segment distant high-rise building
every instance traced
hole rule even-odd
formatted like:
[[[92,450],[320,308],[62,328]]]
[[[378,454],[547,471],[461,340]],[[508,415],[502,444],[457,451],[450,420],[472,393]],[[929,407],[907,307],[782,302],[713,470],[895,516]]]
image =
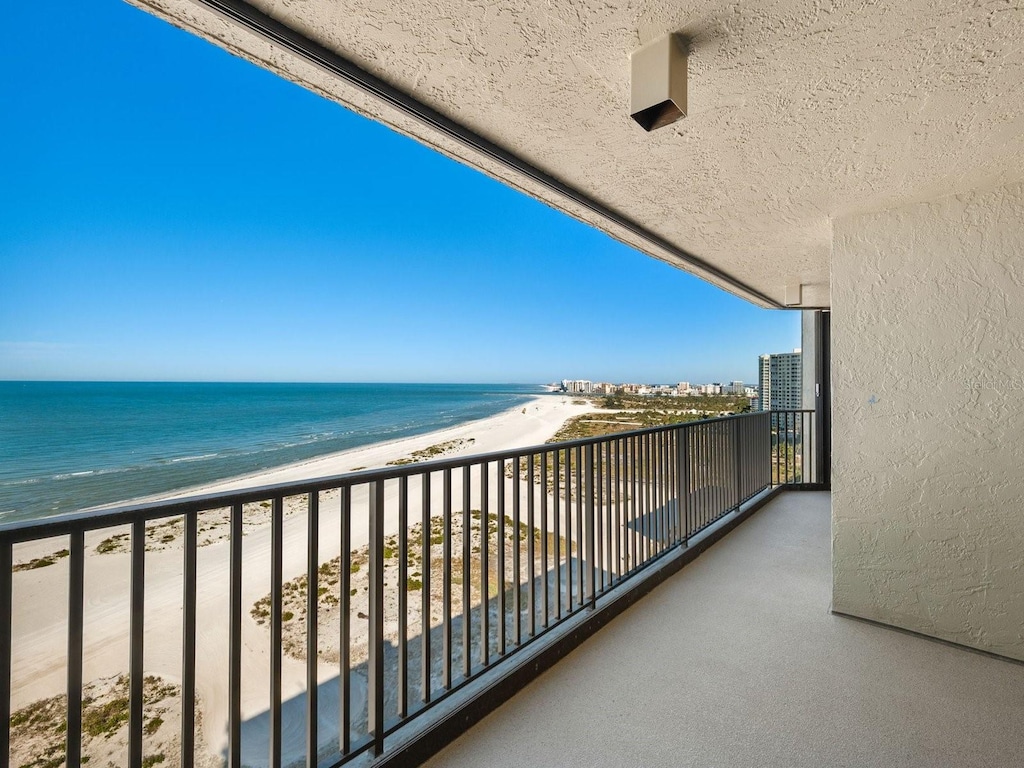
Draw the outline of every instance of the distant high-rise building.
[[[737,381],[733,380],[731,384],[722,386],[721,390],[722,394],[731,395],[744,395],[746,388],[742,381]]]
[[[593,393],[593,385],[591,381],[587,380],[567,380],[563,379],[561,382],[562,390],[571,393]]]
[[[802,405],[802,357],[799,349],[789,353],[782,353],[761,355],[759,359],[759,402],[760,410],[787,410],[800,409]]]

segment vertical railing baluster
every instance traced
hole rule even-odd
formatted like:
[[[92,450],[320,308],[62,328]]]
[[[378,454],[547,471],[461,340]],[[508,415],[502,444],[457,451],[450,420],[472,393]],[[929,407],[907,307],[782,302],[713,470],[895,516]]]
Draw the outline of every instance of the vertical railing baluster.
[[[480,537],[481,596],[480,626],[481,664],[486,668],[490,662],[489,592],[489,551],[489,484],[488,479],[489,463],[485,462],[480,465],[481,532]]]
[[[662,467],[663,457],[662,432],[651,433],[652,449],[652,493],[654,501],[654,514],[655,540],[654,540],[656,555],[662,554],[665,548],[665,530],[663,516],[663,474]]]
[[[616,580],[621,580],[624,572],[624,560],[622,526],[622,505],[623,499],[622,482],[623,452],[621,439],[614,439],[615,459],[613,467],[615,496],[614,512],[615,520]]]
[[[318,664],[319,562],[319,492],[313,491],[307,496],[307,585],[306,608],[306,768],[316,768],[318,751]]]
[[[597,565],[596,558],[594,492],[594,444],[586,445],[584,455],[585,466],[584,470],[585,480],[585,503],[586,507],[584,516],[586,557],[588,566],[586,570],[586,593],[587,601],[590,607],[595,607],[597,594],[596,583],[596,571]]]
[[[602,445],[598,443],[593,445],[594,459],[594,465],[592,469],[594,476],[592,482],[594,486],[594,519],[595,555],[595,595],[603,592],[604,586],[603,506],[603,485],[600,480],[602,464]]]
[[[708,462],[712,478],[712,486],[715,500],[714,503],[714,516],[711,522],[713,522],[721,516],[722,507],[721,492],[721,485],[719,465],[717,460],[721,453],[721,433],[716,422],[709,424],[710,443],[708,457]]]
[[[384,749],[385,727],[384,715],[385,693],[384,584],[384,481],[374,481],[369,484],[368,535],[369,561],[368,627],[367,694],[367,723],[368,735],[372,741],[371,753],[375,757],[382,755]]]
[[[506,508],[505,491],[506,487],[505,478],[505,460],[496,463],[496,494],[497,508],[496,512],[497,524],[496,538],[497,542],[496,550],[497,562],[496,567],[499,579],[497,597],[498,633],[497,644],[499,656],[504,656],[506,652],[506,591],[507,587],[506,570],[506,527],[505,518]]]
[[[662,433],[662,489],[664,503],[663,516],[665,524],[664,544],[666,549],[671,549],[674,544],[675,527],[674,522],[674,466],[672,446],[672,432],[669,428]]]
[[[241,625],[242,607],[241,603],[242,589],[242,504],[236,503],[231,506],[230,516],[229,559],[229,651],[228,674],[228,768],[241,768]]]
[[[737,509],[740,507],[742,496],[742,483],[743,479],[742,468],[742,435],[740,429],[742,422],[740,418],[733,418],[731,425],[733,428],[734,439],[735,475],[735,491],[733,508]]]
[[[715,485],[718,489],[719,502],[718,507],[718,517],[724,516],[729,511],[729,486],[731,482],[728,471],[729,465],[728,457],[729,447],[728,422],[716,422],[715,427],[716,440],[714,458],[716,480]]]
[[[743,420],[743,428],[742,432],[744,445],[743,462],[743,497],[744,501],[752,497],[755,492],[754,488],[753,471],[755,465],[755,452],[756,448],[755,429],[756,423],[753,417],[746,415]]]
[[[790,481],[790,469],[791,455],[790,446],[791,442],[790,421],[790,412],[783,412],[782,416],[784,427],[784,448],[782,453],[783,457],[784,478],[783,483],[787,485]]]
[[[472,585],[471,570],[472,550],[471,485],[471,466],[467,464],[463,468],[462,561],[462,671],[464,679],[468,679],[471,675],[472,663]]]
[[[84,531],[76,530],[69,535],[69,561],[68,626],[66,728],[66,765],[71,766],[80,765],[82,760],[81,747],[82,707],[82,664],[84,617],[84,562],[85,556]]]
[[[408,476],[399,477],[398,540],[398,550],[397,621],[398,625],[397,664],[397,714],[400,719],[404,719],[408,713],[408,695],[409,691],[408,670],[408,552]]]
[[[540,545],[541,573],[543,581],[541,593],[542,627],[546,629],[549,625],[549,614],[550,568],[548,546],[548,453],[540,453],[541,465],[540,492]]]
[[[528,574],[527,591],[528,612],[527,631],[528,635],[531,639],[536,633],[536,588],[535,581],[536,577],[535,556],[535,494],[534,490],[535,454],[530,453],[528,462],[527,536],[528,534],[527,547]]]
[[[677,521],[678,517],[676,491],[678,487],[676,471],[678,467],[676,460],[678,431],[674,428],[665,433],[665,454],[664,458],[665,476],[666,517],[668,526],[668,532],[667,543],[670,548],[679,542]]]
[[[643,558],[645,566],[650,560],[652,555],[652,531],[650,494],[651,486],[649,477],[650,465],[649,434],[645,433],[639,436],[640,454],[640,470],[642,494],[641,520],[643,535]]]
[[[443,470],[443,520],[442,545],[443,549],[442,566],[443,589],[442,600],[443,605],[442,628],[442,685],[445,690],[451,689],[452,679],[452,572],[452,475],[450,467]]]
[[[626,519],[624,512],[623,502],[626,496],[626,489],[623,481],[626,457],[625,440],[618,438],[615,442],[615,558],[617,564],[616,573],[621,581],[628,568],[629,561],[627,552],[623,548],[624,544],[629,549],[629,538],[624,536],[623,525]]]
[[[724,465],[723,458],[726,452],[727,442],[722,423],[715,422],[713,426],[713,433],[714,437],[710,459],[715,479],[714,485],[716,492],[716,520],[723,516],[727,508],[727,499],[725,495],[726,480],[723,476]]]
[[[556,450],[552,452],[552,514],[554,538],[553,542],[554,546],[554,613],[556,620],[562,618],[562,579],[561,575],[562,545],[562,535],[560,515],[560,494],[561,490],[560,465],[560,451]]]
[[[630,543],[632,558],[630,565],[630,570],[635,570],[640,564],[640,524],[639,520],[640,504],[640,479],[637,464],[637,437],[635,435],[629,438],[629,444],[630,460],[629,464],[630,500],[630,532],[632,541]]]
[[[195,730],[196,636],[197,562],[198,548],[197,544],[198,524],[198,514],[192,511],[184,516],[182,657],[181,718],[181,768],[192,768],[194,761]]]
[[[130,768],[141,768],[143,757],[144,696],[144,631],[145,559],[146,525],[145,520],[137,520],[132,523],[131,536],[131,576],[130,585],[131,597],[129,679],[129,739],[128,762]]]
[[[805,482],[806,471],[805,473],[806,463],[804,459],[806,432],[806,423],[804,411],[798,411],[795,415],[797,423],[797,436],[799,444],[798,459],[797,465],[798,469],[796,480],[799,483]]]
[[[814,421],[812,413],[805,413],[805,442],[803,450],[804,481],[814,483],[818,480],[815,470],[814,465],[815,458],[813,448],[816,440],[814,429]]]
[[[283,497],[275,496],[272,500],[271,529],[271,562],[270,595],[271,601],[270,632],[270,699],[269,720],[269,768],[280,768],[282,759],[282,723],[281,708],[282,704],[283,612]]]
[[[670,451],[669,459],[671,476],[668,484],[675,499],[675,505],[672,511],[673,541],[674,546],[680,544],[683,538],[681,520],[681,510],[682,500],[678,493],[680,485],[680,477],[678,457],[680,450],[680,442],[681,432],[678,426],[673,428],[669,439]]]
[[[644,464],[645,499],[646,508],[645,515],[648,547],[647,552],[647,560],[651,561],[656,557],[658,548],[656,510],[656,479],[655,475],[657,463],[656,454],[656,446],[653,433],[645,433],[643,437],[645,459]]]
[[[648,433],[649,449],[649,483],[651,502],[651,508],[650,512],[651,522],[652,558],[656,558],[660,554],[662,547],[662,536],[660,514],[660,449],[658,433]]]
[[[340,490],[339,546],[340,550],[339,573],[339,718],[339,739],[342,756],[347,756],[351,749],[352,691],[351,668],[351,560],[352,543],[351,526],[352,504],[352,486],[345,485]]]
[[[683,540],[688,545],[692,530],[691,516],[692,512],[692,498],[690,474],[691,470],[690,440],[691,428],[683,426],[680,431],[680,445],[679,449],[681,466],[680,477],[682,512]]]
[[[643,559],[645,566],[651,558],[652,535],[651,530],[649,470],[650,466],[649,445],[649,435],[645,433],[639,436],[640,455],[641,499],[642,503],[641,514],[641,522],[643,534]]]
[[[571,452],[567,449],[564,453],[563,463],[564,481],[564,520],[566,548],[566,566],[565,571],[567,612],[571,614],[575,607],[575,601],[573,593],[573,550],[575,545],[577,560],[580,554],[580,550],[575,540],[578,536],[578,532],[574,536],[572,522],[572,476],[571,471],[572,467]]]
[[[583,491],[584,487],[582,482],[583,460],[582,446],[577,446],[573,449],[575,497],[575,523],[577,540],[584,536],[583,507]],[[579,593],[579,604],[581,608],[586,604],[584,589],[584,557],[586,549],[585,541],[578,541],[576,565],[576,587]]]
[[[649,563],[654,554],[654,506],[652,501],[653,491],[653,484],[651,480],[651,471],[653,464],[651,460],[651,434],[646,432],[640,436],[641,466],[643,481],[643,512],[645,553],[644,564]]]
[[[748,497],[748,491],[749,479],[747,474],[748,458],[750,448],[749,435],[749,417],[745,416],[738,419],[738,432],[740,436],[740,459],[738,473],[740,479],[739,484],[739,503],[742,504]]]
[[[512,634],[517,648],[522,642],[522,619],[521,552],[521,517],[520,513],[521,505],[521,467],[520,456],[516,455],[513,461],[512,503],[513,541],[513,582],[514,586],[513,599],[513,619]]]
[[[679,459],[680,451],[680,440],[681,432],[679,426],[672,429],[670,442],[671,448],[670,460],[672,464],[672,473],[671,486],[675,495],[675,505],[672,516],[673,524],[673,544],[678,545],[682,540],[682,527],[681,522],[682,496],[680,492],[681,475]]]
[[[795,481],[796,440],[796,412],[789,412],[786,417],[790,427],[789,443],[792,447],[788,450],[789,460],[789,471],[787,479],[790,484]]]
[[[783,451],[783,445],[784,441],[783,432],[783,423],[780,413],[774,412],[772,416],[775,422],[775,447],[776,475],[774,482],[779,485],[783,484],[784,480]]]
[[[425,705],[431,700],[432,687],[431,610],[431,494],[430,473],[425,472],[422,476],[421,543],[422,564],[421,571],[421,688],[421,699]]]
[[[773,451],[774,468],[773,477],[773,484],[781,484],[781,447],[782,443],[780,421],[779,423],[778,413],[772,412],[771,417],[773,424],[773,438],[774,442]]]
[[[794,443],[793,412],[787,411],[785,414],[785,481],[787,485],[793,482],[793,464],[797,445]]]
[[[9,768],[10,764],[9,746],[10,742],[12,655],[13,648],[12,637],[13,628],[12,619],[13,595],[13,545],[7,541],[1,541],[0,546],[0,768]]]
[[[606,540],[607,582],[609,589],[614,582],[615,569],[614,564],[615,552],[613,544],[614,535],[613,524],[613,495],[612,491],[613,459],[612,442],[609,440],[604,442],[604,451],[605,455],[604,466],[605,490],[605,503],[603,509],[605,522]]]
[[[702,466],[704,470],[705,485],[706,512],[703,526],[711,525],[717,514],[717,495],[715,491],[713,458],[714,454],[714,433],[711,424],[705,424],[702,430],[703,437],[702,454]]]
[[[656,539],[657,551],[659,555],[665,551],[667,543],[667,529],[665,515],[665,484],[664,459],[665,455],[664,444],[664,430],[652,434],[652,440],[654,444],[654,486],[656,517]]]
[[[717,519],[718,511],[718,497],[715,479],[715,466],[714,461],[716,436],[713,424],[706,423],[703,430],[704,436],[703,453],[704,457],[703,464],[705,472],[705,489],[708,501],[707,507],[708,511],[704,522],[705,526],[709,525]]]
[[[704,425],[696,425],[693,429],[692,435],[693,461],[693,469],[694,519],[691,534],[695,534],[703,528],[706,505],[705,482],[703,460],[704,453],[703,448],[703,441]]]
[[[605,585],[609,590],[616,582],[616,569],[615,560],[617,553],[615,546],[615,520],[614,505],[615,501],[614,490],[614,453],[612,440],[606,440],[599,448],[602,453],[601,463],[603,468],[597,475],[596,482],[600,485],[603,481],[601,515],[604,534],[604,557]]]
[[[703,512],[701,524],[703,528],[709,525],[714,518],[715,513],[713,487],[712,457],[713,443],[713,435],[709,424],[704,423],[701,430],[701,457]]]

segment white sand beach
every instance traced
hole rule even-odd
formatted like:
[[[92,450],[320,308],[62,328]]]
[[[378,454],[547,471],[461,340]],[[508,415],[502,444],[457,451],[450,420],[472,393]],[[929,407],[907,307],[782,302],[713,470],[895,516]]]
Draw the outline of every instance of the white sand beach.
[[[415,452],[444,444],[444,458],[537,445],[550,438],[568,418],[594,409],[568,396],[547,395],[498,415],[433,433],[363,447],[174,494],[174,498],[336,475],[413,457]],[[14,573],[12,710],[63,693],[66,678],[68,561],[65,556],[44,567]],[[202,715],[202,741],[211,761],[226,745],[229,549],[223,515],[212,514],[202,522],[198,558],[198,695]],[[128,670],[129,560],[126,531],[112,529],[87,536],[84,674],[85,683],[114,679]],[[147,539],[145,612],[145,672],[171,684],[180,684],[181,653],[182,557],[179,522],[156,531],[150,523]],[[243,550],[243,717],[257,729],[266,716],[269,685],[269,632],[250,617],[249,608],[268,593],[271,544],[268,505],[248,505]],[[302,497],[287,501],[284,534],[284,580],[306,572],[306,511]],[[321,495],[319,563],[338,557],[340,506],[336,492]],[[172,764],[178,726],[175,707],[170,707],[146,742],[160,749]],[[284,660],[284,699],[293,699],[304,691],[305,665],[286,656]],[[352,549],[366,545],[365,489],[353,493]],[[15,563],[23,563],[68,547],[65,539],[58,539],[15,547]],[[303,745],[303,718],[286,718],[285,744]],[[335,686],[325,686],[321,709],[326,713],[337,707]],[[259,746],[242,760],[253,765],[266,764],[266,750]],[[325,715],[325,740],[337,729],[337,716]],[[337,668],[320,664],[321,683],[337,676]],[[392,514],[385,525],[393,533],[398,523]],[[452,489],[459,499],[460,479],[455,477]],[[393,488],[385,502],[394,506]],[[419,490],[410,483],[410,499]],[[116,764],[116,754],[104,753]]]

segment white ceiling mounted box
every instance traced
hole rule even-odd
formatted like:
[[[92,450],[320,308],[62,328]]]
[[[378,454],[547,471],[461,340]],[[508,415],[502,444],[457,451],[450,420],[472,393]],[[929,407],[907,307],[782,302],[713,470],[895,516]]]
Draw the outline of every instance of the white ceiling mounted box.
[[[635,51],[631,56],[631,117],[648,132],[668,125],[686,116],[687,112],[687,55],[684,41],[675,34],[669,34]]]

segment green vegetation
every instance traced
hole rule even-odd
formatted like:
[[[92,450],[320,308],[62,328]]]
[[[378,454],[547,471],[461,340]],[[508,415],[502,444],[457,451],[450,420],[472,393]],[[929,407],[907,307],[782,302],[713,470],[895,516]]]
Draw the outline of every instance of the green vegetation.
[[[13,566],[12,571],[23,571],[36,569],[46,567],[55,564],[58,560],[69,556],[70,552],[66,549],[62,549],[58,551],[46,556],[34,559],[26,563],[17,564]]]
[[[433,458],[437,458],[475,443],[475,438],[460,438],[433,445],[426,448],[415,451],[408,457],[402,458],[387,462],[387,466],[398,466],[411,464],[429,460]]]
[[[129,700],[128,695],[111,700],[100,706],[84,707],[82,718],[82,729],[85,734],[94,737],[102,736],[109,739],[121,726],[128,722],[129,716]]]
[[[104,554],[122,551],[122,547],[125,545],[129,538],[129,534],[119,534],[114,536],[106,538],[97,545],[96,550],[99,554]]]
[[[57,768],[66,762],[66,697],[62,695],[37,701],[13,713],[10,719],[12,764],[27,768]],[[90,762],[89,752],[96,748],[105,753],[112,749],[116,755],[126,731],[129,718],[129,678],[121,676],[93,681],[84,687],[82,703],[82,764]],[[144,725],[145,735],[156,738],[170,706],[177,706],[178,687],[154,676],[146,676],[143,682],[143,696],[149,718]],[[165,754],[158,752],[146,758],[143,764],[151,766],[165,761]],[[158,741],[150,745],[155,749],[165,745]]]
[[[423,593],[429,576],[432,604],[438,605],[445,569],[449,570],[453,594],[452,611],[460,611],[463,582],[468,583],[474,601],[479,600],[483,581],[483,552],[490,553],[486,563],[488,590],[493,596],[501,583],[498,552],[504,551],[507,570],[518,547],[521,559],[527,561],[532,548],[535,566],[542,567],[542,543],[546,541],[548,563],[569,561],[575,551],[575,545],[549,530],[544,539],[540,530],[505,515],[503,520],[495,513],[472,509],[466,511],[453,509],[450,524],[450,559],[446,562],[441,549],[445,540],[445,521],[442,515],[432,516],[425,531],[421,522],[410,525],[402,548],[399,533],[385,536],[380,549],[384,568],[385,601],[397,601],[400,593]],[[348,610],[353,616],[366,619],[369,557],[368,547],[362,546],[349,554],[318,565],[318,622],[336,627],[338,610]],[[294,658],[305,659],[305,636],[308,583],[304,575],[282,584],[283,618],[283,651]],[[254,603],[249,613],[262,626],[269,625],[271,596],[267,594]],[[341,573],[346,566],[353,575],[343,604],[339,593]],[[420,599],[407,597],[411,623],[419,612]],[[329,645],[318,650],[323,659],[332,660],[337,650]],[[403,555],[407,572],[401,572]],[[499,537],[499,525],[503,526],[503,536]],[[468,558],[465,562],[461,556],[468,551]],[[519,578],[527,571],[524,565]]]
[[[598,408],[613,410],[649,409],[683,411],[729,412],[737,413],[749,410],[749,401],[745,396],[725,395],[661,396],[649,395],[619,394],[595,397],[593,401]]]
[[[727,396],[651,396],[616,394],[594,398],[593,401],[598,408],[612,413],[599,412],[580,415],[569,419],[548,442],[552,443],[606,435],[645,428],[693,421],[749,411],[749,402],[746,397]]]

